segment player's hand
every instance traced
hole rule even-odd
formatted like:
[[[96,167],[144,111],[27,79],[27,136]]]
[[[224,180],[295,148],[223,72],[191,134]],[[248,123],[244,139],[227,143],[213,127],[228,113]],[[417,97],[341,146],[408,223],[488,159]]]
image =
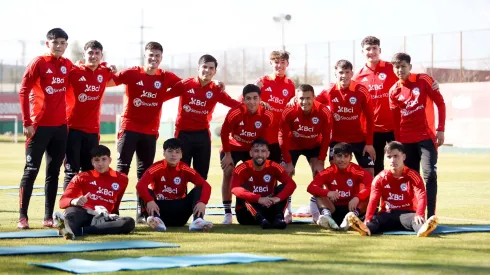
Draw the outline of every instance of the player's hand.
[[[268,110],[272,110],[272,108],[270,104],[264,101],[261,101],[260,104],[261,105],[266,109]]]
[[[423,224],[425,221],[424,217],[416,215],[413,219],[416,224]]]
[[[286,163],[284,168],[288,175],[292,177],[293,175],[294,177],[295,172],[295,168],[292,163]]]
[[[112,73],[117,73],[117,67],[114,65],[109,65],[108,67]]]
[[[438,90],[439,88],[439,84],[434,78],[434,81],[432,85],[432,89],[434,90]]]
[[[222,170],[224,170],[229,166],[230,166],[234,167],[234,163],[230,152],[226,152],[224,157],[221,161],[221,166]]]
[[[348,205],[349,211],[354,211],[357,207],[359,203],[359,198],[355,197],[350,200]]]
[[[255,85],[259,87],[260,88],[264,87],[263,86],[263,82],[259,80],[255,82]]]
[[[436,135],[436,139],[437,145],[438,147],[444,144],[445,136],[443,131],[437,131]]]
[[[327,195],[328,198],[333,202],[335,202],[340,196],[339,192],[337,190],[335,191],[329,191]]]
[[[35,133],[34,127],[32,126],[26,126],[28,127],[23,127],[23,133],[26,138],[31,138]]]
[[[159,216],[160,216],[159,208],[156,202],[155,201],[151,201],[147,203],[146,208],[147,212],[150,216],[154,216],[155,214]]]
[[[215,85],[219,87],[220,89],[224,91],[225,89],[225,84],[223,82],[216,80],[214,80]]]
[[[86,194],[83,196],[79,196],[81,197],[72,200],[71,203],[74,206],[83,206],[88,200],[89,195],[90,197],[90,192]]]
[[[288,103],[287,102],[286,107],[291,107],[295,106],[297,102],[297,98],[296,97],[292,97]]]
[[[276,204],[280,202],[281,201],[280,198],[276,197],[272,197],[271,199],[273,202],[273,204]]]
[[[198,217],[203,216],[205,213],[206,205],[202,202],[198,202],[195,206],[193,210],[193,214]]]
[[[365,145],[363,151],[363,156],[367,153],[368,153],[372,160],[375,161],[376,159],[376,153],[373,146],[371,145]]]
[[[313,174],[315,175],[319,173],[325,169],[324,167],[325,163],[325,161],[321,160],[317,160],[313,168]]]
[[[274,204],[273,200],[269,197],[261,197],[258,201],[259,204],[267,208],[268,208]]]

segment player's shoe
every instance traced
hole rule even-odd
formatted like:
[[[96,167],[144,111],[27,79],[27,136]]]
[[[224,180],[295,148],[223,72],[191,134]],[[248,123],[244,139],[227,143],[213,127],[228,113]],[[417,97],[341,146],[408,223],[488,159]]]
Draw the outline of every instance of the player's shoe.
[[[296,210],[297,211],[292,214],[293,217],[307,218],[305,217],[312,217],[312,214],[309,206],[302,206]]]
[[[44,227],[52,228],[56,228],[56,224],[54,223],[53,219],[45,219],[47,220],[43,220],[42,225]]]
[[[285,229],[287,227],[287,223],[282,219],[280,218],[276,218],[273,223],[272,226],[272,228],[277,229]]]
[[[209,231],[213,226],[212,222],[206,221],[205,220],[201,218],[196,218],[189,226],[189,231]]]
[[[20,229],[24,230],[29,229],[29,227],[28,220],[26,218],[22,218],[20,219],[19,220],[19,221],[17,225],[17,228]]]
[[[349,227],[349,222],[348,220],[351,215],[356,215],[352,212],[348,212],[344,218],[341,224],[340,225],[340,230],[347,231],[349,230],[350,226]]]
[[[156,231],[160,232],[164,232],[166,231],[166,227],[163,221],[158,217],[149,216],[146,220],[146,222],[148,226]]]
[[[135,220],[137,224],[145,224],[147,223],[145,217],[141,215],[142,216],[138,215],[137,215]]]
[[[290,210],[288,209],[286,209],[284,216],[284,221],[288,224],[290,224],[292,221],[292,214]]]
[[[260,227],[263,229],[269,229],[273,228],[272,224],[266,219],[262,219],[262,221],[260,223]]]
[[[371,234],[371,233],[368,227],[354,214],[352,214],[347,218],[349,226],[350,227],[351,227],[358,232],[362,236],[370,236]]]
[[[231,213],[225,213],[224,218],[222,224],[229,225],[233,223],[233,214]]]
[[[431,216],[422,226],[417,233],[417,236],[420,237],[426,237],[437,228],[438,224],[438,217],[434,215],[435,216]]]
[[[58,230],[59,235],[61,235],[67,240],[74,240],[75,236],[71,229],[65,221],[64,216],[62,213],[58,212],[54,212],[53,215],[53,219],[54,225]]]
[[[327,229],[335,230],[339,230],[339,228],[335,221],[334,220],[330,215],[320,215],[318,219],[317,224]]]

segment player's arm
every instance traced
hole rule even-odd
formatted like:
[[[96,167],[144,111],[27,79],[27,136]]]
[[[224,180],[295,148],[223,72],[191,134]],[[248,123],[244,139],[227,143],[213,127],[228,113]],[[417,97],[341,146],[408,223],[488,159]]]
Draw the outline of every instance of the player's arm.
[[[321,113],[322,113],[324,118],[325,124],[323,128],[322,134],[322,138],[320,150],[318,158],[318,160],[322,161],[326,160],[329,147],[332,135],[333,124],[333,120],[332,115],[329,109],[326,106],[321,109]]]
[[[434,89],[434,83],[437,83],[430,76],[426,75],[421,75],[421,78],[426,81],[427,85],[426,90],[430,99],[434,102],[437,108],[438,112],[438,125],[436,130],[437,132],[437,141],[439,147],[444,143],[444,136],[446,116],[446,105],[443,97],[439,89],[438,84],[436,89]]]
[[[28,127],[32,126],[32,121],[30,115],[31,114],[30,109],[30,105],[29,98],[31,91],[39,77],[39,68],[42,58],[37,58],[31,62],[27,67],[24,74],[22,81],[21,86],[19,93],[21,110],[23,122],[24,129]],[[24,130],[24,134],[30,135],[28,138],[35,134],[32,128],[32,133],[26,133]]]
[[[360,84],[357,86],[360,92],[362,92],[363,96],[364,96],[363,101],[363,107],[362,105],[364,115],[366,120],[366,145],[373,145],[373,140],[374,122],[374,118],[373,107],[370,94],[369,93],[365,86],[364,86]]]
[[[194,170],[191,168],[185,168],[184,170],[188,175],[191,182],[195,185],[202,188],[201,193],[200,199],[198,200],[198,204],[199,202],[204,204],[204,205],[208,204],[209,198],[210,200],[211,191],[211,187],[209,183],[201,176]]]
[[[219,102],[224,105],[231,108],[237,106],[241,104],[241,102],[236,100],[232,98],[223,90],[222,89],[219,93],[220,97],[219,95],[218,103]]]
[[[154,186],[155,186],[153,173],[150,172],[150,169],[146,169],[148,170],[146,171],[138,182],[136,186],[136,188],[138,195],[142,198],[145,203],[150,203],[148,202],[154,201],[154,197],[149,192],[148,187],[149,185]],[[159,190],[153,190],[156,192]]]
[[[286,200],[288,197],[292,195],[297,186],[293,179],[287,173],[280,165],[276,163],[272,163],[272,166],[276,169],[276,173],[278,181],[285,185],[284,187],[275,197],[279,198],[281,202],[282,201]]]
[[[221,128],[220,136],[222,144],[222,150],[226,155],[226,153],[230,153],[231,149],[230,144],[230,138],[229,136],[236,123],[236,118],[240,116],[237,109],[230,109],[227,114]]]
[[[412,172],[409,172],[409,176],[412,181],[412,185],[414,190],[414,196],[416,197],[417,203],[417,207],[416,212],[417,216],[423,217],[424,219],[425,215],[425,212],[427,204],[427,200],[426,189],[422,178],[418,173],[414,172],[410,171]]]
[[[323,90],[318,96],[316,96],[315,100],[323,104],[329,105],[327,104],[329,104],[328,99],[328,92],[327,90]]]
[[[376,209],[378,206],[381,195],[381,188],[383,180],[381,176],[379,175],[374,178],[374,179],[372,184],[370,197],[366,212],[365,220],[365,224],[371,220],[375,213]]]
[[[251,192],[243,187],[242,186],[246,180],[244,177],[243,169],[241,173],[237,173],[237,168],[233,171],[232,180],[232,193],[238,198],[240,198],[253,203],[257,203],[261,197],[261,196],[252,192]]]
[[[329,176],[330,172],[327,172],[326,170],[316,175],[313,180],[308,186],[307,188],[307,192],[316,197],[327,197],[329,191],[327,186],[324,184],[327,180]]]
[[[124,179],[121,183],[120,181],[120,190],[118,195],[114,204],[114,208],[113,209],[112,214],[116,214],[119,215],[119,210],[120,204],[128,185],[128,177],[124,175]]]
[[[65,209],[71,206],[73,206],[72,201],[79,198],[84,195],[81,186],[83,183],[83,179],[80,175],[76,175],[70,182],[67,187],[67,188],[63,193],[62,197],[60,199],[59,206],[61,209]]]
[[[363,174],[362,178],[362,182],[359,187],[359,193],[358,193],[354,196],[360,199],[358,200],[365,200],[370,197],[369,196],[371,191],[371,184],[373,181],[373,176],[369,173],[364,170],[362,170],[361,173]]]
[[[165,93],[163,98],[163,102],[167,101],[173,98],[180,96],[185,92],[185,88],[184,81],[180,81],[175,84],[168,90]]]
[[[289,136],[291,132],[290,124],[290,115],[294,109],[290,108],[286,108],[283,112],[282,114],[280,124],[279,122],[280,129],[282,133],[281,142],[279,142],[281,150],[284,160],[286,164],[291,164],[292,166],[292,159],[291,155],[289,151],[290,147],[290,141]],[[290,172],[289,170],[288,173]]]
[[[389,105],[392,112],[393,117],[394,125],[395,140],[400,140],[400,132],[401,114],[401,110],[399,106],[396,98],[394,95],[397,89],[397,84],[396,84],[390,89],[389,94]]]

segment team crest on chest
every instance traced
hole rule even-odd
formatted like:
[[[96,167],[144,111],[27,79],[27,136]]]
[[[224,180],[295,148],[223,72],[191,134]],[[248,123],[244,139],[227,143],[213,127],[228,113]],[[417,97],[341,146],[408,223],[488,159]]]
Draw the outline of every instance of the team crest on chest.
[[[420,89],[416,87],[415,87],[412,92],[413,92],[414,95],[417,96],[420,94]]]
[[[175,182],[173,183],[177,185],[181,184],[181,178],[179,177],[175,177],[173,181]]]
[[[162,85],[160,81],[156,81],[154,82],[154,86],[156,89],[160,89]]]
[[[400,189],[405,192],[408,190],[408,187],[406,183],[402,183],[400,186]]]
[[[317,117],[313,117],[312,120],[313,125],[314,124],[318,124],[319,122],[319,118]]]
[[[283,96],[288,96],[288,90],[286,89],[285,88],[282,92]]]
[[[67,74],[67,68],[65,66],[61,66],[61,68],[60,69],[63,74]]]
[[[112,183],[111,188],[112,186],[112,189],[116,191],[119,190],[119,184],[117,183]]]
[[[356,104],[357,100],[356,97],[351,97],[350,96],[349,101],[352,105]]]
[[[208,91],[207,93],[206,91],[206,97],[207,99],[211,99],[213,96],[213,92],[212,91]]]
[[[269,174],[265,174],[263,178],[265,182],[269,183],[271,180],[271,176]]]
[[[348,179],[346,182],[349,187],[352,187],[353,185],[353,183],[352,179]]]
[[[381,80],[385,80],[387,76],[385,73],[380,73],[378,76],[379,79]]]
[[[103,81],[103,76],[102,75],[98,75],[97,77],[97,81],[100,83],[104,82]]]
[[[255,123],[255,127],[258,129],[261,128],[262,124],[260,121],[256,121]]]

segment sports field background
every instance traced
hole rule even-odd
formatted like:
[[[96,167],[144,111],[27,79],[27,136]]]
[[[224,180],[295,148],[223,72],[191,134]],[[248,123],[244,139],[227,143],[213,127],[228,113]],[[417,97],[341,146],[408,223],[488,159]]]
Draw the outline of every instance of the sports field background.
[[[258,274],[280,273],[285,274],[338,274],[351,273],[374,274],[435,274],[490,273],[490,233],[477,233],[434,236],[424,239],[413,236],[377,236],[365,239],[354,232],[340,233],[325,230],[313,225],[291,225],[285,230],[262,230],[258,227],[235,225],[228,226],[220,225],[222,217],[207,217],[216,224],[210,233],[190,233],[187,228],[170,228],[164,233],[153,232],[145,225],[138,225],[134,234],[113,236],[92,236],[79,238],[74,242],[93,242],[123,240],[150,240],[180,244],[181,248],[136,250],[0,257],[0,274],[57,274],[62,272],[30,266],[29,262],[47,262],[62,261],[74,258],[101,260],[123,257],[162,256],[240,252],[285,257],[292,260],[286,262],[239,265],[209,266],[174,269],[164,271],[120,272],[120,274],[151,274],[164,272],[170,274]],[[438,165],[439,189],[437,212],[443,224],[490,224],[490,182],[489,175],[490,152],[486,150],[481,152],[468,150],[463,151],[442,147]],[[0,185],[19,185],[24,165],[24,144],[0,142]],[[2,190],[0,194],[0,231],[15,231],[18,217],[18,197],[8,195],[19,190]],[[311,179],[310,171],[305,159],[301,157],[294,178],[298,186],[293,196],[293,208],[308,204],[309,198],[305,189]],[[209,181],[213,188],[210,203],[221,203],[221,172],[218,155],[219,143],[214,141]],[[32,197],[29,212],[30,228],[39,229],[44,215],[44,197]],[[61,238],[0,240],[0,246],[43,245],[63,244],[68,242]],[[127,192],[135,192],[136,175],[134,159]],[[44,161],[35,185],[44,185]],[[159,143],[156,160],[162,158],[162,149]],[[121,214],[134,217],[135,211],[122,211]],[[115,143],[107,143],[113,152],[115,157]],[[113,135],[102,137],[102,141],[113,140]],[[115,158],[111,166],[115,168]],[[126,202],[121,205],[135,204]],[[41,188],[33,192],[42,192]],[[61,172],[60,187],[63,176]]]

